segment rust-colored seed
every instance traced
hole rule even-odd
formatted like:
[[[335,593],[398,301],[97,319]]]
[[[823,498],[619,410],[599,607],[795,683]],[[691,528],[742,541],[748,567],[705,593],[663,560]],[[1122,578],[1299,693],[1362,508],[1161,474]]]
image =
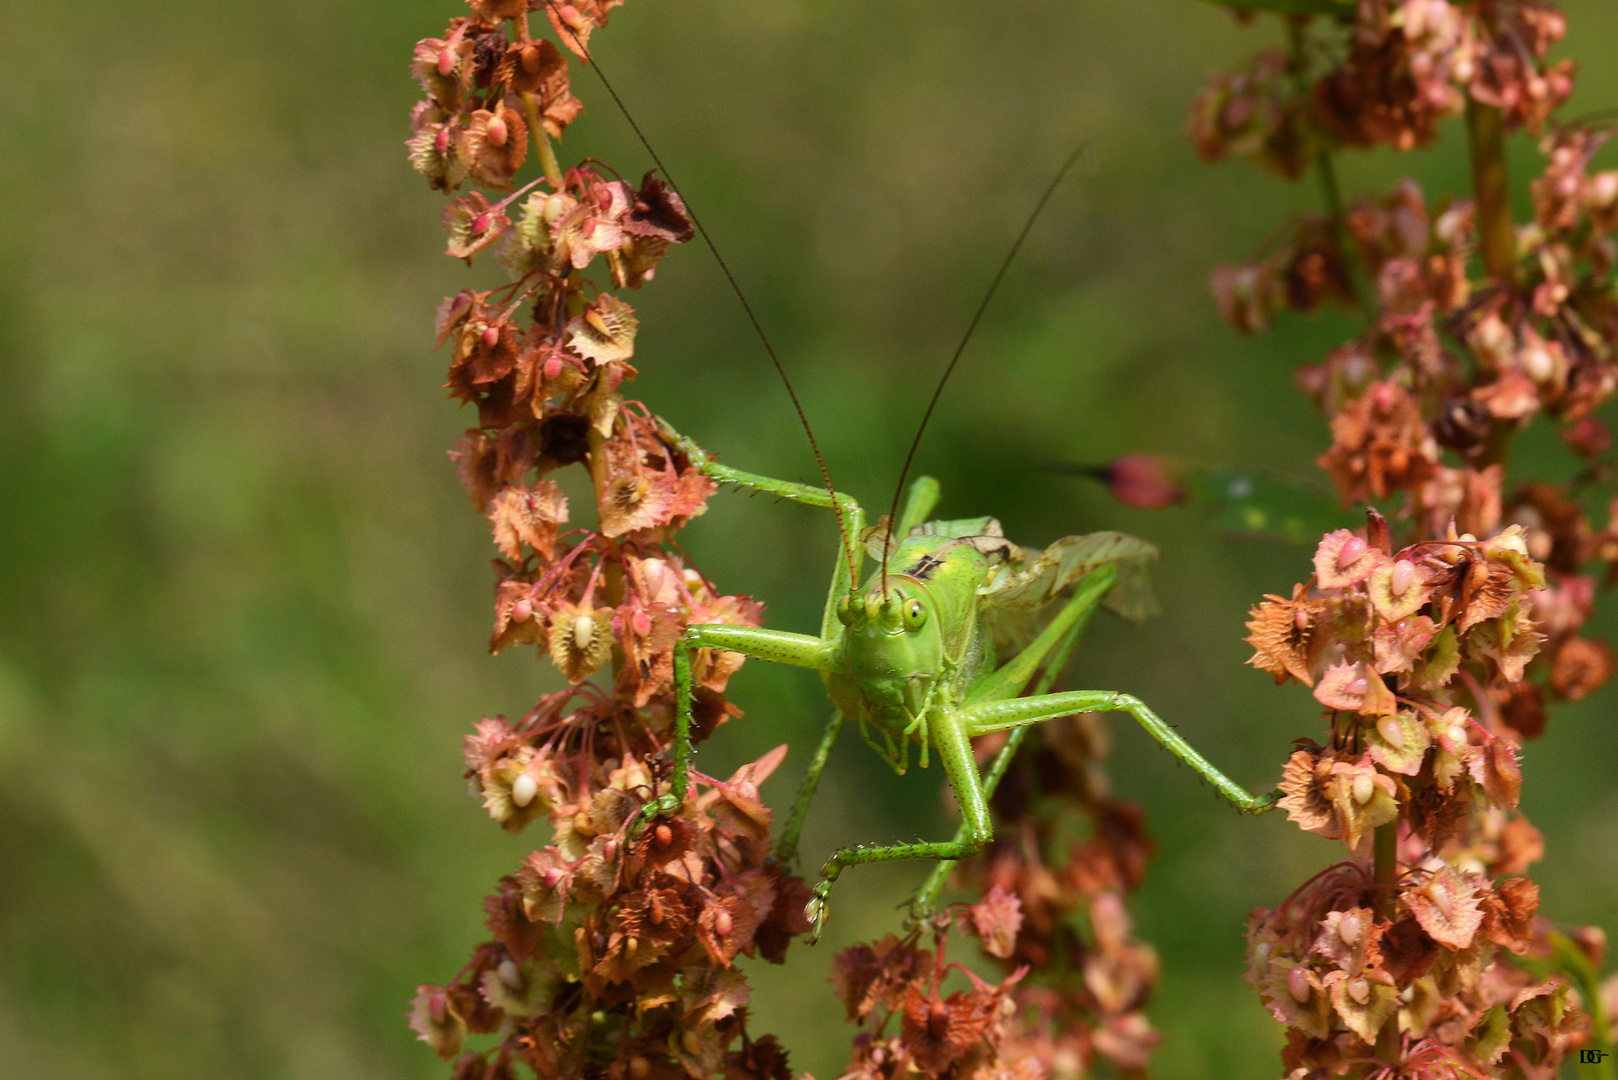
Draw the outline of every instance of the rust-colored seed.
[[[508,126],[505,120],[499,116],[494,116],[488,122],[486,128],[486,136],[489,143],[494,146],[499,147],[504,146],[507,141],[509,133]]]
[[[500,340],[500,331],[498,327],[494,326],[487,326],[482,333],[482,341],[485,346],[491,348],[497,345]]]
[[[682,1033],[682,1045],[688,1055],[694,1057],[698,1055],[701,1049],[700,1039],[694,1031],[687,1029]]]
[[[540,49],[532,44],[528,44],[521,50],[519,56],[522,67],[529,74],[537,73],[541,67],[542,57]],[[637,1058],[636,1061],[644,1062],[645,1058]]]
[[[734,921],[729,911],[721,909],[717,914],[714,921],[715,930],[720,937],[728,937],[734,929]]]
[[[950,1019],[949,1008],[941,1001],[935,1001],[929,1009],[928,1022],[928,1028],[933,1037],[943,1039],[948,1030]]]
[[[665,848],[671,845],[673,841],[673,830],[666,824],[658,824],[654,832],[656,845],[660,848]]]

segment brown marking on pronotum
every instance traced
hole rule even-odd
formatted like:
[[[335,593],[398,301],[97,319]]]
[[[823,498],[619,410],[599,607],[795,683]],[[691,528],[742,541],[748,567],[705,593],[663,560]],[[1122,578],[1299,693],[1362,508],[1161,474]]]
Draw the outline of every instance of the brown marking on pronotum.
[[[908,576],[912,577],[919,581],[924,581],[943,565],[945,560],[937,555],[929,554],[923,556],[913,567],[903,572]]]

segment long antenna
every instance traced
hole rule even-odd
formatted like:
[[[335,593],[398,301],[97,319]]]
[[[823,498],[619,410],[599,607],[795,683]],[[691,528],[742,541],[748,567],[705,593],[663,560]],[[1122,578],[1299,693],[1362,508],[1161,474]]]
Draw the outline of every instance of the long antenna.
[[[892,535],[904,486],[924,433],[945,387],[962,356],[980,321],[1044,208],[1064,179],[1088,148],[1088,143],[1079,146],[1071,153],[1045,189],[999,268],[963,335],[936,386],[902,466],[887,518],[889,533],[883,544],[880,578],[884,600],[887,595],[887,572],[889,552],[893,546]]]
[[[553,18],[553,25],[571,40],[576,50],[591,67],[640,142],[670,186],[683,202],[696,230],[715,259],[763,346],[784,386],[806,435],[833,509],[850,575],[850,591],[858,587],[854,551],[843,511],[823,457],[800,400],[780,360],[734,275],[690,203],[587,47],[566,23],[554,0],[544,0]]]

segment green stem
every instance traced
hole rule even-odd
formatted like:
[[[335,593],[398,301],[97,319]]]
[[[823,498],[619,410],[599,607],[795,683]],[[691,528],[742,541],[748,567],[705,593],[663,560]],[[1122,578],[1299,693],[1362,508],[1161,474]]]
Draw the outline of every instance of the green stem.
[[[1478,233],[1485,270],[1489,276],[1509,289],[1515,284],[1516,257],[1514,224],[1510,205],[1503,116],[1501,110],[1468,98],[1466,112],[1469,154],[1476,207]],[[1511,422],[1496,421],[1492,426],[1484,451],[1477,463],[1477,467],[1506,462],[1516,428]]]
[[[1377,312],[1366,277],[1365,269],[1358,260],[1348,227],[1333,155],[1331,149],[1322,149],[1316,159],[1316,170],[1333,237],[1340,255],[1354,301],[1367,321],[1375,321]]]
[[[1337,245],[1354,302],[1368,321],[1374,321],[1377,314],[1363,268],[1354,256],[1354,247],[1346,225],[1346,214],[1332,150],[1329,145],[1323,147],[1316,156],[1315,168],[1334,241]],[[1303,24],[1297,20],[1287,20],[1290,50],[1289,67],[1295,93],[1301,101],[1308,98],[1310,90],[1306,77],[1306,38]]]
[[[526,92],[521,95],[530,130],[543,173],[550,182],[554,190],[560,190],[563,180],[563,174],[547,133],[545,132],[535,96],[532,92]]]
[[[1503,114],[1500,109],[1482,104],[1468,97],[1466,112],[1469,152],[1479,234],[1485,268],[1490,277],[1509,287],[1515,280],[1515,236],[1510,204],[1505,151]]]
[[[1390,921],[1394,911],[1398,871],[1397,844],[1399,823],[1397,819],[1374,830],[1374,883],[1373,907],[1378,920]],[[1377,1035],[1375,1055],[1384,1064],[1397,1063],[1400,1046],[1398,1012],[1396,1008]]]

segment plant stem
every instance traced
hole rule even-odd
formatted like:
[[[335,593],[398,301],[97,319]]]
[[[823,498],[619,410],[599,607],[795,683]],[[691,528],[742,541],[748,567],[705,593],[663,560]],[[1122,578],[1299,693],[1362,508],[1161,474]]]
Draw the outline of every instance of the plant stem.
[[[1335,162],[1331,149],[1322,149],[1316,158],[1316,170],[1333,237],[1338,249],[1354,300],[1367,321],[1375,321],[1377,314],[1365,276],[1364,268],[1355,257],[1353,243],[1347,227],[1345,211],[1335,167]]]
[[[1397,853],[1399,819],[1374,830],[1374,884],[1373,908],[1379,920],[1390,921],[1394,910],[1395,886],[1399,871]],[[1375,1055],[1381,1062],[1391,1065],[1397,1062],[1400,1048],[1398,1008],[1393,1013],[1384,1024],[1376,1041]]]
[[[529,127],[544,175],[551,183],[553,190],[560,190],[563,180],[562,171],[542,122],[535,96],[532,92],[526,92],[521,95]]]
[[[1352,254],[1354,250],[1347,228],[1345,211],[1331,146],[1325,144],[1315,157],[1315,168],[1333,239],[1338,249],[1354,301],[1367,321],[1374,321],[1377,313],[1373,304],[1363,270]],[[1309,98],[1310,89],[1306,76],[1306,38],[1303,24],[1296,20],[1287,20],[1290,54],[1288,65],[1295,93],[1300,100]]]
[[[1469,97],[1467,101],[1466,114],[1470,161],[1477,212],[1478,229],[1485,268],[1490,277],[1507,286],[1515,283],[1515,237],[1510,204],[1505,152],[1503,114],[1498,108],[1481,104]]]

